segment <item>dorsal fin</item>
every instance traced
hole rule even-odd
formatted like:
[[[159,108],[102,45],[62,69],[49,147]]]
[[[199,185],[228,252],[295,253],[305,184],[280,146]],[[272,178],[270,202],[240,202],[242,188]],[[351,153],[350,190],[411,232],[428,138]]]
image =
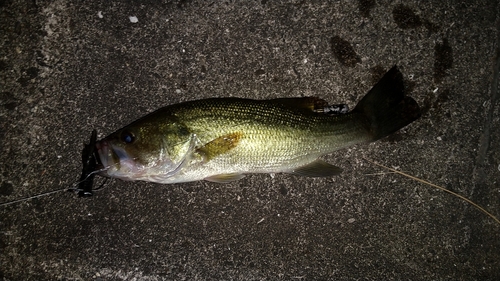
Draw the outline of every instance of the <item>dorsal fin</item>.
[[[318,97],[299,97],[295,98],[281,98],[273,99],[269,100],[269,102],[273,102],[287,106],[293,108],[300,108],[309,110],[314,112],[317,110],[322,109],[329,106],[328,102]]]

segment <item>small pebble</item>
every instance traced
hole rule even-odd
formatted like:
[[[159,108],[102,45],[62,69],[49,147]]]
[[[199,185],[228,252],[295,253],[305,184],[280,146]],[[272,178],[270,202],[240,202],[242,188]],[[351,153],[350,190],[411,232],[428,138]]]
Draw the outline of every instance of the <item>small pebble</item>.
[[[138,18],[135,16],[130,16],[129,19],[131,23],[137,23],[138,22]]]

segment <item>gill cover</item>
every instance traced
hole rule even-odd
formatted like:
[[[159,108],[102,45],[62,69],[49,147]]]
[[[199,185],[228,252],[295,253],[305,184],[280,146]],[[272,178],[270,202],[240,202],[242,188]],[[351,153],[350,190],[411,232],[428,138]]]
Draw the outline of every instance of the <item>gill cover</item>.
[[[96,144],[98,153],[105,170],[101,175],[128,180],[139,180],[152,181],[157,176],[168,177],[179,171],[189,153],[192,153],[192,148],[193,136],[182,123],[178,122],[177,117],[173,115],[171,111],[167,110],[158,114],[161,109],[137,120],[107,136]]]
[[[177,174],[189,161],[194,152],[197,141],[196,135],[193,134],[186,143],[177,145],[183,146],[179,149],[184,152],[178,157],[170,154],[166,143],[162,142],[160,146],[155,150],[148,152],[140,150],[141,147],[137,148],[132,148],[137,137],[134,136],[132,141],[127,137],[121,141],[111,136],[97,142],[98,154],[104,168],[101,174],[109,177],[118,178],[125,180],[130,180],[161,181]]]

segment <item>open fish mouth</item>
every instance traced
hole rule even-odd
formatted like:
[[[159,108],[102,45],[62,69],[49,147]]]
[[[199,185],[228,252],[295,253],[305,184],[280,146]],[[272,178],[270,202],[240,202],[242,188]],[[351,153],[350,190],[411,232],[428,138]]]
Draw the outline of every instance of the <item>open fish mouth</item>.
[[[96,143],[96,147],[99,158],[102,165],[102,170],[99,174],[103,176],[114,177],[124,179],[128,179],[130,176],[138,173],[140,169],[139,169],[134,161],[123,148],[116,147],[109,143],[105,140],[102,140]]]
[[[110,154],[109,146],[107,142],[103,140],[96,142],[96,144],[97,154],[101,165],[100,170],[104,170],[99,173],[99,174],[103,176],[108,176],[108,170],[110,166],[110,159],[112,159],[112,157]]]
[[[133,180],[145,177],[148,172],[143,165],[138,164],[135,158],[130,156],[125,149],[114,145],[104,139],[96,143],[97,152],[101,165],[99,175],[108,177],[119,178],[125,180]]]

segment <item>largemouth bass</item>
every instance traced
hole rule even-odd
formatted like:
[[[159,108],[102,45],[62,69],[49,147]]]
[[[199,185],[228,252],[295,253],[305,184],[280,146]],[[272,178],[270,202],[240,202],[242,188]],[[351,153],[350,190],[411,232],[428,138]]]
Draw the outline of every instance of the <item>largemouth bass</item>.
[[[319,98],[313,97],[258,100],[235,98],[214,98],[190,101],[163,107],[120,129],[96,143],[100,175],[127,180],[138,180],[162,183],[174,183],[204,180],[223,182],[237,180],[249,173],[287,173],[304,176],[317,177],[333,176],[340,173],[342,169],[317,159],[321,156],[351,145],[376,141],[398,130],[419,118],[421,109],[413,98],[405,96],[402,73],[394,66],[359,102],[353,110],[346,114],[330,115],[321,110],[329,103]]]

